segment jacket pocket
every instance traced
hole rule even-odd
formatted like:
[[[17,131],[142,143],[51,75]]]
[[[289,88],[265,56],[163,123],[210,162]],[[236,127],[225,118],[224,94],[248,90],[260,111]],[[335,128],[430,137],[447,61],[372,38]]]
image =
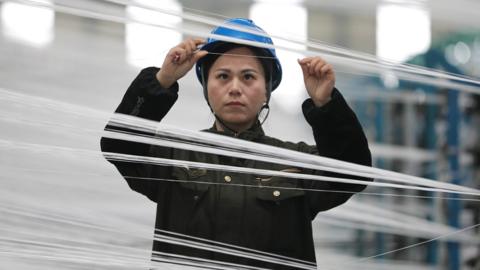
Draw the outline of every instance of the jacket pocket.
[[[184,188],[192,190],[201,192],[205,192],[209,187],[213,181],[212,182],[213,176],[206,169],[202,169],[182,167],[173,167],[172,174],[175,179],[180,180],[179,185]]]
[[[259,187],[257,191],[257,198],[261,200],[267,201],[278,202],[288,199],[304,196],[305,195],[305,191],[301,189],[297,179],[293,178],[283,177],[263,177],[256,177]],[[284,172],[288,172],[297,173],[301,172],[301,170],[294,168],[287,168],[280,171]]]

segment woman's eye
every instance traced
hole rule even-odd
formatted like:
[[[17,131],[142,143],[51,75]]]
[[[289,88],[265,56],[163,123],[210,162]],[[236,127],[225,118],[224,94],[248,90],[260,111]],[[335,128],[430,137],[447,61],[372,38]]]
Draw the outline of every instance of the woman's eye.
[[[254,75],[250,74],[245,74],[244,76],[245,80],[250,80],[255,78]]]
[[[228,78],[228,75],[224,73],[221,73],[217,75],[217,79],[219,79],[224,80]]]

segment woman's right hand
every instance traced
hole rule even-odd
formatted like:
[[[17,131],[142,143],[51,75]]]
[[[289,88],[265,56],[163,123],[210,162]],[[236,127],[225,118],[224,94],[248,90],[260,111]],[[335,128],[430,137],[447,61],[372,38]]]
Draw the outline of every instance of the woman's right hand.
[[[158,73],[157,71],[156,77],[162,87],[168,88],[187,73],[200,58],[208,54],[208,52],[201,50],[197,51],[197,46],[205,43],[205,39],[190,39],[185,40],[170,50],[165,58],[161,68]]]

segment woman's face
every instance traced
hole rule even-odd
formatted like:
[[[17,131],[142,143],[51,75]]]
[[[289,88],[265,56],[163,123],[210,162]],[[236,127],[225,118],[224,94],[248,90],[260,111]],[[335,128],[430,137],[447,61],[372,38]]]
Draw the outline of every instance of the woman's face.
[[[240,47],[228,51],[217,59],[213,64],[209,71],[208,78],[208,100],[214,112],[229,127],[237,131],[243,131],[249,128],[256,120],[259,112],[262,106],[266,101],[266,86],[264,72],[263,68],[260,62],[248,48]]]

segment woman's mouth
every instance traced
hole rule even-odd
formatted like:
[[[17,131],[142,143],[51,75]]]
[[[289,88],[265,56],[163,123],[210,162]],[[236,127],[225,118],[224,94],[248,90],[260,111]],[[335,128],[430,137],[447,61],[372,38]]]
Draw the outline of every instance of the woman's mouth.
[[[230,106],[244,106],[244,104],[240,102],[236,101],[233,101],[229,102],[225,105]]]

